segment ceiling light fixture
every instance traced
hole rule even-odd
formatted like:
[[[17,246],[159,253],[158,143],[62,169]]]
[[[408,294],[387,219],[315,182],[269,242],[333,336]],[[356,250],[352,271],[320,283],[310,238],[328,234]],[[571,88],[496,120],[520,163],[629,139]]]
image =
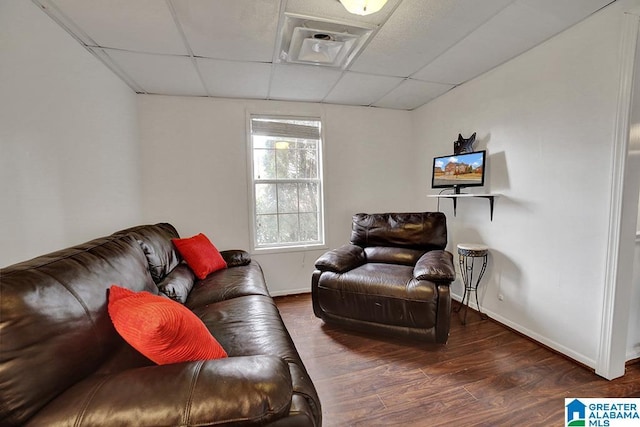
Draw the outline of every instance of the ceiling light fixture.
[[[388,0],[339,0],[349,13],[360,15],[368,15],[379,11],[385,4]]]

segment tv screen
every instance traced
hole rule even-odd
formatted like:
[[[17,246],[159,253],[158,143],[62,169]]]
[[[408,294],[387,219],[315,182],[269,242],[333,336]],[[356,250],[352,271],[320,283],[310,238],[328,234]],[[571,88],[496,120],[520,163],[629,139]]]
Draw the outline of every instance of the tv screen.
[[[482,151],[437,157],[433,158],[432,184],[432,188],[455,188],[457,194],[459,189],[464,187],[483,186],[484,184],[485,161],[486,151]]]

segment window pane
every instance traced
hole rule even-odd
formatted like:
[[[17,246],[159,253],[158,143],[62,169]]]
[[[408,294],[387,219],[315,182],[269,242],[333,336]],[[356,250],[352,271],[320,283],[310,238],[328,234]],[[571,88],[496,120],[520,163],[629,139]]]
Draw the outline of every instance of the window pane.
[[[318,184],[314,183],[300,183],[299,186],[299,212],[311,212],[316,213],[318,210]]]
[[[300,140],[298,144],[298,148],[300,149],[304,149],[317,151],[317,145],[318,145],[317,141],[313,140]]]
[[[299,161],[298,165],[299,169],[298,173],[298,177],[303,178],[317,178],[318,167],[317,160],[317,150],[313,149],[304,149],[299,151]]]
[[[297,177],[298,162],[297,157],[297,151],[295,148],[295,142],[288,142],[280,141],[281,147],[275,150],[276,156],[277,178],[282,179],[288,179]]]
[[[293,183],[288,184],[277,184],[278,192],[278,213],[298,213],[298,189],[297,184]]]
[[[275,150],[259,149],[253,149],[254,169],[254,179],[272,179],[276,177]]]
[[[280,242],[284,243],[299,242],[298,218],[298,214],[278,214],[279,220],[279,238]]]
[[[273,214],[277,213],[277,201],[276,184],[255,184],[256,214]]]
[[[267,136],[257,135],[253,135],[252,140],[254,149],[264,148],[268,148],[272,149],[275,148],[275,142],[273,138]]]
[[[272,244],[278,242],[278,220],[277,215],[256,215],[256,232],[257,234],[256,239],[258,245]]]
[[[315,241],[319,240],[318,221],[318,215],[314,213],[301,213],[299,217],[300,225],[300,241]]]

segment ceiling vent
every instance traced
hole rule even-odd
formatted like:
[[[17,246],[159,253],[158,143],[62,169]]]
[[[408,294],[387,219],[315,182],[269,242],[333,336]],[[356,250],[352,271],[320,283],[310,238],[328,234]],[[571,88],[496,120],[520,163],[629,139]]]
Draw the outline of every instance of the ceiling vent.
[[[364,46],[374,29],[341,22],[336,22],[301,15],[285,14],[285,18],[278,44],[276,62],[283,63],[290,63],[318,65],[345,69]]]

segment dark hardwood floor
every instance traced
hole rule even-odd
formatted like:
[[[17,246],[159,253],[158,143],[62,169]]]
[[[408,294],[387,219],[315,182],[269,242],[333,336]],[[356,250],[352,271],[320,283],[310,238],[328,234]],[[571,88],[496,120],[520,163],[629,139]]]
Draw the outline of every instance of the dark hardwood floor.
[[[604,380],[588,369],[490,320],[480,320],[478,313],[469,310],[466,326],[462,326],[457,316],[453,313],[450,337],[447,345],[433,345],[385,337],[367,336],[326,325],[313,315],[310,294],[275,298],[285,323],[316,386],[322,403],[324,426],[467,426],[564,425],[564,397],[640,397],[640,361],[628,364],[626,375],[613,381]]]

